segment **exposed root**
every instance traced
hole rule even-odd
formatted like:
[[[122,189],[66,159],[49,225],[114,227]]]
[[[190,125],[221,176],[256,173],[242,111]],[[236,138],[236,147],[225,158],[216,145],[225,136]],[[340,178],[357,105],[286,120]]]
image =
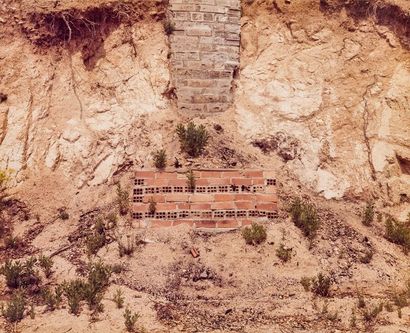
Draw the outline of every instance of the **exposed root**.
[[[344,8],[346,9],[347,14],[356,20],[371,19],[375,20],[376,24],[389,27],[401,41],[406,48],[410,48],[410,13],[399,6],[394,4],[379,0],[376,1],[372,0],[320,0],[320,6],[323,11],[328,12],[337,12]]]
[[[130,26],[136,22],[147,19],[156,20],[164,19],[167,1],[123,1],[111,2],[95,7],[89,7],[83,10],[75,8],[67,9],[60,11],[55,10],[47,12],[31,12],[27,13],[22,21],[22,32],[33,44],[40,48],[61,47],[65,48],[72,52],[79,50],[82,52],[83,60],[87,69],[92,69],[97,61],[103,54],[103,46],[104,42],[109,35],[121,25],[126,25]]]

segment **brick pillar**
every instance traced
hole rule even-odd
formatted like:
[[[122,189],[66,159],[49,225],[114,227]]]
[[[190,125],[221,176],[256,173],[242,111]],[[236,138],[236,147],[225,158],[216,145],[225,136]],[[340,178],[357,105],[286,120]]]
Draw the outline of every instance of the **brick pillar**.
[[[208,113],[224,111],[232,104],[232,94],[231,90],[234,72],[239,65],[240,33],[240,0],[170,0],[170,8],[172,15],[172,20],[175,30],[170,38],[171,46],[172,79],[178,99],[178,108],[182,111],[202,113]]]

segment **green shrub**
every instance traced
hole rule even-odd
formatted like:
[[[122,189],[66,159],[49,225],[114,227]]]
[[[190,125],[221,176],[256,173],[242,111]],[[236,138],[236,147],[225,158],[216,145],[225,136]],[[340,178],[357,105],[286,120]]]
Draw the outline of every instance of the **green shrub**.
[[[401,223],[397,221],[391,217],[388,217],[386,221],[386,226],[385,235],[386,239],[393,243],[403,246],[405,251],[410,251],[410,226],[406,223]]]
[[[140,316],[140,315],[136,313],[132,313],[130,309],[128,308],[127,308],[124,313],[124,317],[125,321],[124,323],[127,331],[130,332],[135,332],[135,325]]]
[[[3,203],[4,199],[7,197],[6,189],[7,191],[7,184],[9,180],[10,176],[10,172],[6,170],[0,170],[0,212],[3,205]]]
[[[116,193],[117,191],[117,202],[120,214],[123,215],[127,215],[129,211],[130,206],[129,193],[125,190],[122,189],[121,184],[119,184],[118,183]]]
[[[40,282],[40,278],[37,271],[33,268],[36,262],[36,258],[28,258],[23,264],[20,262],[13,262],[7,259],[5,263],[0,269],[0,274],[4,275],[6,279],[6,285],[10,288],[15,288],[26,287],[30,285],[38,284]]]
[[[108,286],[110,277],[111,277],[111,270],[110,266],[105,265],[102,261],[100,261],[93,263],[89,264],[88,269],[88,283],[94,287],[97,291],[100,291],[107,286]]]
[[[134,253],[135,249],[135,243],[133,239],[129,236],[128,235],[126,244],[125,244],[120,240],[119,239],[117,240],[119,253],[119,256],[122,257],[125,255],[130,256]]]
[[[363,225],[368,226],[369,226],[373,223],[375,214],[374,207],[374,203],[372,202],[368,202],[363,214],[363,218],[362,221]]]
[[[286,248],[284,244],[282,242],[279,247],[276,251],[276,256],[277,254],[278,258],[284,262],[288,262],[291,259],[292,255],[292,249],[290,248]]]
[[[84,291],[86,283],[82,280],[80,279],[76,279],[71,281],[63,283],[63,287],[64,293],[67,299],[69,308],[71,313],[75,315],[78,315],[81,309],[81,302],[84,298]]]
[[[10,236],[5,238],[5,248],[8,249],[18,250],[19,248],[23,247],[24,244],[22,240],[17,236],[15,237],[11,236]]]
[[[290,209],[291,216],[294,223],[297,227],[301,229],[305,236],[312,240],[316,234],[316,233],[320,226],[320,221],[315,207],[308,203],[303,202],[297,197],[292,203]]]
[[[154,160],[154,164],[157,169],[162,170],[166,168],[167,162],[167,158],[166,151],[163,149],[156,151],[153,156]]]
[[[244,228],[243,232],[242,230],[242,235],[245,240],[246,244],[253,245],[257,245],[262,243],[266,241],[267,235],[266,228],[262,225],[258,225],[260,224],[253,223],[252,226]]]
[[[330,288],[332,283],[331,278],[326,276],[321,273],[319,273],[316,278],[313,279],[312,288],[312,290],[316,295],[324,297],[329,297],[330,295]]]
[[[380,304],[373,306],[369,308],[365,307],[362,311],[363,315],[363,319],[368,323],[374,321],[378,315],[378,314],[382,312],[383,308],[383,303],[380,303]]]
[[[201,155],[204,149],[208,143],[210,137],[206,128],[202,125],[196,126],[193,122],[189,122],[186,128],[182,123],[178,125],[176,130],[179,140],[181,146],[181,150],[187,154],[192,157],[197,157]]]
[[[164,31],[168,37],[169,36],[175,31],[175,24],[169,19],[165,19],[163,22]]]
[[[87,253],[90,255],[94,255],[98,253],[99,249],[101,249],[105,244],[105,236],[104,234],[94,233],[86,238],[86,243]]]
[[[22,292],[15,292],[13,295],[12,299],[8,302],[5,308],[2,308],[2,314],[7,321],[11,323],[13,323],[21,321],[24,317],[24,313],[26,305],[26,303],[24,295]]]
[[[149,205],[148,212],[153,215],[156,213],[156,203],[153,198],[152,196],[149,200]]]
[[[55,288],[54,292],[51,288],[46,288],[42,290],[42,295],[43,301],[45,302],[48,311],[53,311],[60,306],[61,302],[62,302],[63,286],[59,285]]]
[[[302,277],[300,281],[300,283],[301,283],[303,287],[306,292],[310,291],[311,283],[312,283],[312,279],[308,277]]]
[[[121,289],[117,289],[116,292],[113,297],[113,301],[115,302],[118,309],[122,308],[124,304],[124,300],[123,293]]]
[[[52,272],[53,261],[51,258],[43,255],[41,255],[38,260],[39,264],[43,271],[46,277],[47,278],[48,278],[52,275],[53,271]]]
[[[187,183],[188,191],[193,193],[195,191],[196,185],[196,178],[192,169],[191,169],[187,172],[186,177],[187,175]]]

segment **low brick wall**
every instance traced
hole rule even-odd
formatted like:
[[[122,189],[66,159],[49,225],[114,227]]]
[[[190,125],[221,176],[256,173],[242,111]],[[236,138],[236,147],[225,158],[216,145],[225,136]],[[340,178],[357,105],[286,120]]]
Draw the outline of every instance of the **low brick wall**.
[[[172,15],[172,21],[175,30],[170,37],[171,49],[172,78],[178,99],[178,108],[182,111],[205,113],[225,111],[232,102],[233,95],[231,91],[234,73],[239,64],[240,36],[240,0],[170,0],[170,8]]]
[[[133,218],[138,221],[140,227],[167,227],[181,224],[185,224],[197,228],[238,228],[256,222],[264,222],[274,219],[277,214],[276,180],[272,171],[252,170],[195,170],[196,185],[195,189],[188,188],[186,172],[159,172],[149,171],[137,171],[135,175],[133,195]],[[155,212],[150,211],[150,203],[155,202]]]

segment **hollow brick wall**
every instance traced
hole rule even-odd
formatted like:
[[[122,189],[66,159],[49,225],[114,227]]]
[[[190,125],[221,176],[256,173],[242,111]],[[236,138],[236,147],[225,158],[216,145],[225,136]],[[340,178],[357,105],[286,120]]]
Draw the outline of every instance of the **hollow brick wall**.
[[[175,29],[170,37],[171,49],[172,78],[178,100],[178,110],[200,113],[209,113],[225,111],[230,105],[233,97],[232,88],[234,74],[239,65],[240,35],[240,0],[170,0],[170,10],[172,14],[172,21]]]
[[[276,181],[274,177],[274,172],[267,170],[195,170],[196,185],[195,189],[188,188],[186,172],[174,172],[142,170],[135,173],[133,196],[133,217],[138,222],[140,227],[165,227],[183,224],[198,228],[238,228],[258,221],[263,222],[274,219],[277,213]],[[155,202],[155,213],[150,212],[150,202]]]

